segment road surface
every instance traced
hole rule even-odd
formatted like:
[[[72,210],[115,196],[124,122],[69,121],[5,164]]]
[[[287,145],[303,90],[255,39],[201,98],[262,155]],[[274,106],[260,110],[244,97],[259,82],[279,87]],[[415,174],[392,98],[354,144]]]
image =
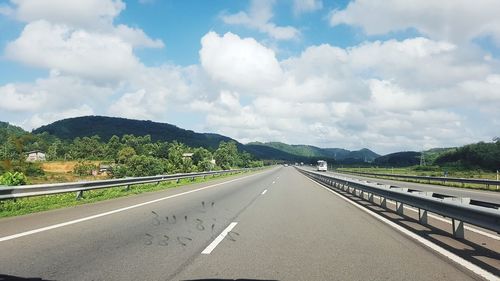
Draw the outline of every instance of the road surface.
[[[58,210],[0,220],[0,281],[12,278],[40,278],[35,280],[204,280],[208,279],[299,280],[475,280],[478,276],[389,226],[301,174],[292,167],[280,167],[211,182]]]

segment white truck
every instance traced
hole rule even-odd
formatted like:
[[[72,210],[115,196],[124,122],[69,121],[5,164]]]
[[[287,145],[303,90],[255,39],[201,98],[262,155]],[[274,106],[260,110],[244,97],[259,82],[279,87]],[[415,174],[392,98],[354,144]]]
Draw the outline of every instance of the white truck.
[[[319,160],[318,162],[317,160],[317,170],[320,171],[327,171],[327,162],[323,160]]]

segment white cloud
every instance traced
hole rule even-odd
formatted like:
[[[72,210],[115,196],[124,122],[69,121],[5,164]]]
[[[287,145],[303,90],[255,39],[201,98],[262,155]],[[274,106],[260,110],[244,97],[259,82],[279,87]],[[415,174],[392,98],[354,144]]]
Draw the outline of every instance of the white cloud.
[[[455,145],[491,138],[499,124],[498,109],[500,105],[500,63],[481,49],[461,44],[461,40],[475,37],[441,37],[438,31],[421,32],[428,37],[368,42],[346,48],[325,44],[306,47],[300,54],[280,60],[274,51],[252,38],[244,38],[229,32],[222,35],[210,31],[201,38],[200,64],[183,67],[171,64],[152,67],[145,66],[134,53],[135,48],[163,48],[163,41],[151,38],[140,28],[114,24],[113,20],[125,7],[121,1],[91,1],[74,4],[83,9],[94,9],[93,13],[83,13],[72,18],[73,8],[63,3],[52,11],[45,7],[36,10],[37,1],[15,1],[13,14],[27,23],[18,38],[7,44],[5,56],[13,60],[50,71],[50,76],[30,82],[0,85],[0,109],[7,121],[14,120],[29,129],[61,118],[91,114],[102,114],[169,122],[182,126],[185,120],[172,116],[174,112],[205,118],[200,126],[205,131],[218,132],[243,141],[280,141],[354,149],[368,147],[382,153],[403,150]],[[250,10],[222,17],[227,23],[241,24],[268,34],[273,38],[296,38],[299,32],[291,27],[278,27],[273,22],[272,1],[253,1]],[[302,1],[302,12],[313,11],[313,1]],[[335,12],[338,16],[351,11],[349,7],[344,11]],[[400,30],[388,24],[388,28],[375,30]],[[466,34],[474,27],[465,27]]]
[[[494,129],[470,129],[478,117],[462,114],[475,107],[481,107],[480,118],[495,119],[495,106],[500,106],[498,99],[498,75],[494,71],[496,62],[482,59],[482,54],[472,49],[467,50],[450,43],[422,38],[415,38],[399,41],[395,40],[368,42],[344,49],[328,45],[310,46],[299,55],[279,62],[281,73],[279,83],[270,83],[264,94],[253,97],[248,104],[242,105],[241,100],[247,100],[251,93],[259,92],[259,83],[248,84],[243,91],[230,95],[230,103],[223,103],[226,94],[222,91],[216,100],[205,99],[194,101],[192,109],[206,113],[207,126],[241,140],[276,140],[295,143],[306,143],[324,146],[336,146],[354,149],[367,146],[383,153],[392,151],[456,145],[483,139],[494,133]],[[225,83],[226,90],[242,88],[236,77],[253,77],[247,74],[233,77],[234,83]],[[220,68],[220,77],[229,73],[245,73],[245,64],[241,70],[233,71],[230,65]],[[211,69],[204,66],[204,70],[211,74]],[[217,41],[222,39],[212,34]],[[486,105],[483,100],[491,103]]]
[[[14,14],[17,19],[30,24],[41,21],[50,23],[55,26],[60,26],[70,30],[83,30],[90,34],[99,34],[114,37],[118,37],[129,44],[133,47],[163,48],[164,44],[161,40],[149,38],[142,29],[131,27],[121,24],[114,26],[113,21],[125,8],[125,4],[120,0],[94,0],[76,1],[54,0],[38,1],[40,0],[11,0],[13,7],[7,6],[5,7],[11,11],[9,14]]]
[[[278,82],[281,78],[281,69],[273,51],[265,47],[252,38],[246,38],[242,39],[238,36],[231,33],[226,33],[223,37],[214,32],[210,32],[201,39],[202,47],[200,51],[200,55],[201,65],[212,78],[238,88],[254,89],[258,91]]]
[[[151,39],[145,34],[143,30],[136,28],[132,28],[122,24],[119,24],[115,30],[115,34],[128,43],[135,47],[161,48],[163,48],[164,44],[161,40],[157,39]]]
[[[323,5],[322,0],[294,0],[293,3],[293,8],[294,14],[298,15],[304,13],[315,11],[323,8]]]
[[[26,25],[19,38],[7,44],[5,52],[7,58],[18,61],[28,65],[50,69],[56,69],[64,72],[98,80],[112,80],[126,77],[140,65],[132,50],[131,46],[118,37],[106,34],[94,33],[81,29],[73,29],[63,25],[52,24],[43,20],[39,20]]]
[[[372,94],[371,99],[376,107],[381,110],[385,110],[398,111],[400,112],[422,108],[424,104],[423,99],[423,95],[416,93],[409,93],[403,89],[394,84],[389,81],[373,79],[369,81],[370,90]]]
[[[2,101],[0,104],[0,108],[5,111],[33,111],[39,109],[45,98],[45,93],[43,92],[24,91],[18,88],[13,84],[7,84],[0,87],[0,96]]]
[[[254,29],[267,34],[271,37],[277,40],[284,40],[297,39],[300,35],[300,31],[291,26],[279,26],[269,20],[271,20],[273,16],[272,7],[275,1],[269,0],[252,0],[250,8],[248,12],[241,11],[237,13],[228,15],[223,15],[222,19],[226,24],[237,25],[242,25],[252,29]]]
[[[468,0],[442,0],[438,1],[430,0],[413,1],[383,0],[376,1],[370,0],[356,0],[349,3],[345,10],[336,10],[332,12],[330,20],[331,25],[346,24],[360,26],[369,35],[385,34],[394,31],[403,31],[410,28],[414,28],[423,34],[437,40],[447,40],[460,43],[482,36],[492,36],[500,46],[500,20],[498,16],[500,9],[500,2],[496,0],[479,0],[472,3]]]
[[[125,4],[120,0],[90,0],[78,1],[56,0],[47,0],[43,1],[37,0],[10,0],[16,7],[16,17],[20,20],[28,23],[41,20],[47,21],[58,24],[65,24],[82,28],[95,28],[111,24],[113,20],[121,11],[125,9]]]

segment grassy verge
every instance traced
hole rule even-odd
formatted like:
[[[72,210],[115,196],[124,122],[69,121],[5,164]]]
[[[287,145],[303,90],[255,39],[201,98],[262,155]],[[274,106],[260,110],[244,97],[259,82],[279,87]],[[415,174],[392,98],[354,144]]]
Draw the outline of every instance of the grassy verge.
[[[174,181],[166,181],[159,184],[144,184],[132,185],[128,191],[125,187],[120,187],[101,189],[97,190],[85,191],[82,199],[76,200],[76,192],[51,195],[14,199],[0,200],[0,218],[22,215],[49,210],[73,206],[95,202],[138,194],[142,193],[162,190],[175,187],[210,181],[235,176],[233,175],[222,175],[220,176],[208,176],[204,179],[200,177],[193,181],[190,179],[183,179],[178,182]]]
[[[385,174],[406,175],[429,176],[443,177],[443,173],[438,171],[422,171],[414,170],[412,167],[408,168],[380,168],[370,167],[368,168],[342,168],[336,169],[340,172],[348,172],[350,171],[355,172],[378,173]],[[453,182],[434,181],[411,179],[407,179],[377,176],[376,178],[386,179],[409,182],[428,184],[447,186],[459,188],[464,188],[484,190],[495,191],[500,191],[494,184],[488,188],[483,184],[465,184]],[[489,179],[496,179],[496,174],[494,173],[474,170],[465,171],[465,170],[451,171],[448,173],[448,177],[466,178]],[[376,176],[367,176],[368,177],[374,177]]]

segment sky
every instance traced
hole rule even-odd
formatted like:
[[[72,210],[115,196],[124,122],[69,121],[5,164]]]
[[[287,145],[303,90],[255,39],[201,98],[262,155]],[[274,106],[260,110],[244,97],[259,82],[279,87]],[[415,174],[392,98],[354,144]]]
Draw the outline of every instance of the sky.
[[[103,115],[170,123],[186,129],[223,134],[244,143],[252,141],[274,141],[351,149],[369,148],[382,154],[398,151],[457,146],[480,141],[490,141],[500,133],[500,0],[424,0],[416,1],[394,0],[249,0],[215,0],[211,1],[195,0],[0,0],[0,119],[30,130],[63,118],[88,115]]]

